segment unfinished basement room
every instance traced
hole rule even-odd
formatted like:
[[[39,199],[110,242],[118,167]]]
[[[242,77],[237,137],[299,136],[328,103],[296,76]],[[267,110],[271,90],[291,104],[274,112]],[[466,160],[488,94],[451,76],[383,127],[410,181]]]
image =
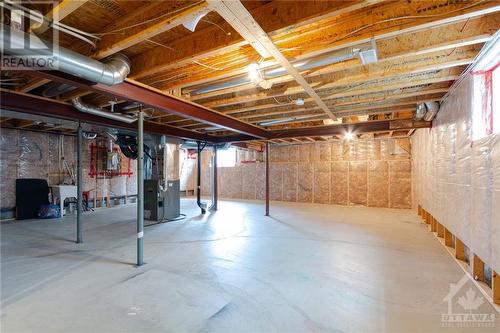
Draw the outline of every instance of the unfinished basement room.
[[[313,1],[267,0],[0,0],[1,17],[0,134],[0,329],[1,333],[248,332],[395,332],[500,332],[500,0],[331,0]]]

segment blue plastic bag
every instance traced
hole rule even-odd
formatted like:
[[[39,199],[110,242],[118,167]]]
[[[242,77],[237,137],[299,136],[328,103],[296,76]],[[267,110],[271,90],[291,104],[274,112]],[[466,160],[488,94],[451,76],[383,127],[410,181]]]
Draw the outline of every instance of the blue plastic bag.
[[[47,205],[41,205],[39,211],[38,217],[42,219],[46,219],[57,218],[61,217],[61,213],[59,205],[49,204],[45,204]]]

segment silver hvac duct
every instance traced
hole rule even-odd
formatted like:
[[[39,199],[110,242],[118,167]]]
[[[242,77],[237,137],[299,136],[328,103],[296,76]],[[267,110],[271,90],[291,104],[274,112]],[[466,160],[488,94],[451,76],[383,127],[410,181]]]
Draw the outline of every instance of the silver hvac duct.
[[[414,117],[415,120],[419,120],[423,119],[427,111],[427,109],[424,103],[418,103],[416,107],[416,111]]]
[[[435,101],[431,102],[426,102],[424,103],[426,107],[427,111],[423,119],[426,121],[432,121],[436,115],[439,110],[440,107],[438,102],[433,102]]]
[[[54,67],[61,71],[90,81],[107,85],[114,85],[123,82],[130,72],[130,61],[124,54],[117,54],[110,57],[103,63],[62,47],[56,47],[51,43],[41,40],[38,36],[14,29],[9,26],[2,24],[0,36],[0,51],[4,54],[24,56],[31,58],[42,57],[54,60]],[[29,40],[29,49],[25,44]],[[36,51],[36,56],[32,56],[35,49]]]
[[[426,102],[418,103],[416,107],[416,112],[414,116],[414,120],[419,120],[432,121],[436,115],[439,110],[440,106],[438,102],[432,101],[428,102]]]
[[[112,113],[99,108],[85,103],[78,97],[71,100],[74,107],[78,110],[82,112],[91,114],[118,121],[122,122],[131,123],[136,121],[136,119],[124,115]]]
[[[352,59],[356,57],[359,51],[350,49],[345,50],[335,51],[309,59],[293,63],[293,65],[297,70],[302,71],[319,67]],[[250,83],[252,81],[246,76],[242,76],[233,79],[203,87],[201,87],[191,92],[192,96],[224,89],[238,86]],[[288,73],[284,68],[280,67],[274,69],[264,70],[261,71],[263,79],[268,79],[285,75]]]

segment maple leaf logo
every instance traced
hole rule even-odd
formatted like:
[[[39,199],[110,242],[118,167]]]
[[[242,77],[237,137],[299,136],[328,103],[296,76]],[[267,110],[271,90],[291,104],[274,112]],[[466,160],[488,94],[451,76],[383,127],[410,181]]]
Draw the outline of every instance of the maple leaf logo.
[[[459,297],[458,301],[456,302],[466,310],[477,310],[484,302],[484,301],[483,297],[476,297],[476,292],[469,288],[464,296]]]

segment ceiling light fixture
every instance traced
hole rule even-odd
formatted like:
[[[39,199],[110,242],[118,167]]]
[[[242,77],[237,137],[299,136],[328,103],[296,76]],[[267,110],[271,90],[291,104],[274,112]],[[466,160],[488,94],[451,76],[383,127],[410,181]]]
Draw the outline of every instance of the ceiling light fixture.
[[[259,64],[255,63],[252,63],[247,66],[248,77],[251,81],[252,82],[260,86],[261,88],[266,89],[270,89],[272,86],[272,82],[264,79],[261,72]]]
[[[351,132],[346,132],[346,134],[344,136],[345,140],[348,141],[352,140],[354,138],[354,134]]]
[[[297,98],[295,102],[296,105],[299,106],[303,106],[304,104],[304,99],[302,98]]]
[[[251,81],[255,83],[259,83],[259,81],[263,78],[259,69],[259,65],[256,63],[250,63],[247,68],[248,76]]]

